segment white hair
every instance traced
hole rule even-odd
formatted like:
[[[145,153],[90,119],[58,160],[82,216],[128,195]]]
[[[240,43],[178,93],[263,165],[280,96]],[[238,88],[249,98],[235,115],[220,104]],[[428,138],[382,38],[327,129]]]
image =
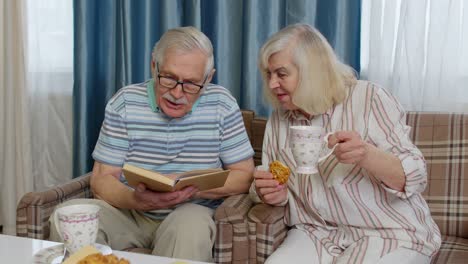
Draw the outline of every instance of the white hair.
[[[339,61],[330,45],[325,38],[318,30],[307,24],[295,24],[284,28],[270,37],[260,50],[259,59],[259,67],[263,77],[264,83],[264,92],[266,96],[273,104],[276,108],[280,106],[278,100],[272,93],[268,86],[268,62],[271,56],[276,53],[282,51],[289,51],[292,57],[292,61],[299,71],[299,78],[298,85],[293,93],[292,98],[292,103],[309,114],[318,114],[323,113],[335,104],[341,103],[346,97],[350,85],[356,82],[355,70]]]
[[[205,77],[209,74],[214,67],[214,60],[212,43],[211,42],[206,35],[194,27],[179,27],[168,30],[164,33],[160,39],[155,45],[153,49],[152,56],[153,61],[163,65],[164,55],[170,50],[174,50],[184,52],[190,52],[195,50],[199,50],[203,52],[207,57],[207,61],[205,67]]]

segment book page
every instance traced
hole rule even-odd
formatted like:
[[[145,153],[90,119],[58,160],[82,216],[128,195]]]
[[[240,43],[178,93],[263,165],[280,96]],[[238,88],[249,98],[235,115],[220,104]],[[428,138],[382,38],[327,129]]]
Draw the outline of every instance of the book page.
[[[177,180],[184,178],[190,177],[193,176],[201,175],[210,173],[215,172],[217,172],[224,171],[220,168],[217,168],[213,169],[206,169],[194,170],[181,173],[176,177],[174,178]]]
[[[215,169],[194,170],[178,174],[179,175],[172,175],[169,177],[154,171],[147,170],[139,167],[128,164],[125,164],[123,168],[123,173],[129,185],[135,188],[140,183],[144,183],[148,189],[161,192],[168,192],[181,189],[187,186],[192,185],[196,186],[201,191],[220,187],[224,186],[224,184],[230,171],[229,170]]]
[[[123,173],[127,181],[130,186],[135,187],[140,183],[144,183],[148,189],[155,191],[172,191],[176,181],[170,178],[156,172],[148,170],[128,164],[125,164],[123,168]]]
[[[175,186],[175,189],[178,190],[191,185],[196,186],[200,191],[223,187],[230,172],[230,170],[217,170],[208,173],[192,176],[187,176],[179,179]]]

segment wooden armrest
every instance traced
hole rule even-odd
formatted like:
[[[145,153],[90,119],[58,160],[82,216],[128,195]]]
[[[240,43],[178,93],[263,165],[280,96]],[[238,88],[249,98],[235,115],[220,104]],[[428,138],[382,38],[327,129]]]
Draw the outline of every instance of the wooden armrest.
[[[48,220],[56,205],[68,200],[76,198],[92,198],[93,196],[89,184],[91,172],[87,174],[74,179],[69,182],[45,191],[37,192],[29,192],[22,197],[17,207],[17,217],[16,221],[17,225],[17,235],[19,236],[42,239],[48,239],[49,235],[49,225]]]

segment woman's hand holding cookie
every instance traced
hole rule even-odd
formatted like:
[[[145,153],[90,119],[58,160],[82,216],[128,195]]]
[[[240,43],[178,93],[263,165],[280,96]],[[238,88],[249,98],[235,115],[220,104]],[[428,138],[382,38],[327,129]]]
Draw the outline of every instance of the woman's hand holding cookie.
[[[272,205],[282,205],[287,199],[287,184],[282,184],[277,180],[276,180],[274,176],[270,171],[266,170],[259,170],[257,169],[254,174],[255,185],[257,194],[262,200],[264,203]],[[284,181],[284,178],[281,180]]]

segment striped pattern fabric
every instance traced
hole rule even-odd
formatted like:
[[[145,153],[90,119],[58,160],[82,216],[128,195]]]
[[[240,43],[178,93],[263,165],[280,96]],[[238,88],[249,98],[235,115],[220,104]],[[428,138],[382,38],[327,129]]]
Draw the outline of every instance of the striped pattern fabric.
[[[97,144],[93,153],[93,158],[103,163],[121,167],[124,163],[128,163],[165,174],[181,172],[198,169],[217,168],[244,160],[253,156],[253,152],[243,125],[241,113],[235,99],[229,94],[228,90],[220,86],[210,84],[205,87],[190,113],[180,118],[171,118],[167,116],[160,110],[153,111],[148,94],[153,88],[152,81],[128,86],[120,89],[106,105],[105,117]]]
[[[444,235],[468,238],[468,114],[459,114],[408,112],[408,124],[414,128],[411,133],[411,137],[422,152],[426,160],[428,173],[428,186],[423,194],[426,198],[433,217],[435,221]]]
[[[406,116],[406,124],[413,128],[409,134],[410,138],[421,151],[425,157],[427,169],[427,186],[424,192],[422,193],[428,204],[433,218],[444,236],[440,250],[433,258],[432,263],[465,263],[468,258],[468,227],[467,218],[468,210],[466,201],[468,201],[468,170],[467,166],[468,158],[468,114],[413,112],[408,112]],[[254,230],[257,234],[257,247],[251,243],[250,247],[255,250],[256,263],[262,263],[277,248],[272,245],[281,243],[284,238],[283,233],[288,229],[284,226],[277,229],[272,228],[275,223],[269,223],[270,230],[264,228],[265,232],[260,234]],[[259,204],[253,207],[249,214],[249,226],[257,222],[252,219],[263,219],[267,216],[274,219],[283,218],[284,210],[273,211],[269,208],[261,208],[266,205]],[[267,245],[258,246],[263,240]]]
[[[216,263],[249,263],[249,254],[247,254],[249,249],[248,238],[248,231],[247,214],[252,206],[253,204],[251,200],[247,194],[239,194],[241,195],[230,196],[222,205],[222,207],[218,207],[215,213],[214,217],[217,228],[216,241],[213,251],[213,256]]]
[[[437,255],[433,257],[432,264],[466,264],[468,261],[468,239],[464,238],[449,236],[445,236],[441,247]]]
[[[31,192],[24,195],[21,199],[17,207],[16,228],[17,236],[47,240],[49,237],[49,233],[50,229],[48,220],[56,205],[71,199],[82,198],[93,198],[89,183],[91,173],[90,173],[74,179],[70,182],[56,187],[52,189],[40,192]]]
[[[93,153],[93,158],[102,163],[120,167],[127,163],[164,174],[178,173],[198,169],[219,168],[245,160],[253,156],[253,151],[243,124],[241,112],[235,100],[225,88],[217,85],[209,84],[202,91],[191,112],[180,118],[170,118],[159,109],[149,95],[154,91],[154,85],[152,80],[146,82],[125,87],[119,90],[111,99],[106,106],[105,117],[97,144]],[[191,202],[215,209],[223,200],[216,200],[198,199]],[[147,217],[162,219],[169,214],[169,210],[146,212]],[[123,183],[128,183],[122,178]]]
[[[22,197],[17,208],[17,236],[48,240],[50,230],[48,220],[56,205],[71,199],[82,198],[92,198],[93,196],[89,186],[90,173],[73,180],[68,183],[43,192],[31,192]],[[217,228],[217,235],[214,248],[214,258],[216,263],[249,263],[250,254],[248,254],[249,247],[248,240],[247,214],[252,206],[252,202],[247,194],[242,194],[226,198],[223,203],[216,209],[214,217]],[[125,251],[150,254],[152,250],[141,248],[129,248]]]
[[[322,115],[317,115],[309,119],[295,111],[275,111],[270,118],[265,133],[262,162],[266,164],[278,159],[293,170],[288,182],[289,200],[286,208],[285,223],[303,231],[310,235],[312,241],[317,241],[316,248],[323,261],[331,257],[336,257],[345,264],[347,256],[351,262],[369,258],[365,253],[380,252],[374,258],[385,255],[398,247],[405,247],[432,257],[440,245],[440,233],[430,214],[428,207],[421,194],[425,187],[427,176],[424,159],[421,153],[410,141],[408,135],[409,129],[405,122],[405,114],[397,101],[383,89],[368,82],[358,81],[356,85],[350,88],[349,93],[345,101]],[[339,163],[334,154],[319,164],[319,174],[315,175],[295,174],[296,165],[289,146],[289,127],[298,125],[311,125],[324,127],[326,132],[337,131],[354,131],[360,134],[362,139],[399,158],[406,176],[405,190],[401,192],[390,189],[367,172],[356,165]],[[373,247],[362,244],[359,254],[348,254],[346,249],[352,249],[366,237],[379,238],[386,243],[373,243]]]
[[[263,263],[283,241],[287,234],[287,227],[284,221],[284,207],[277,207],[264,204],[258,204],[251,209],[248,216],[250,253],[250,263]]]

